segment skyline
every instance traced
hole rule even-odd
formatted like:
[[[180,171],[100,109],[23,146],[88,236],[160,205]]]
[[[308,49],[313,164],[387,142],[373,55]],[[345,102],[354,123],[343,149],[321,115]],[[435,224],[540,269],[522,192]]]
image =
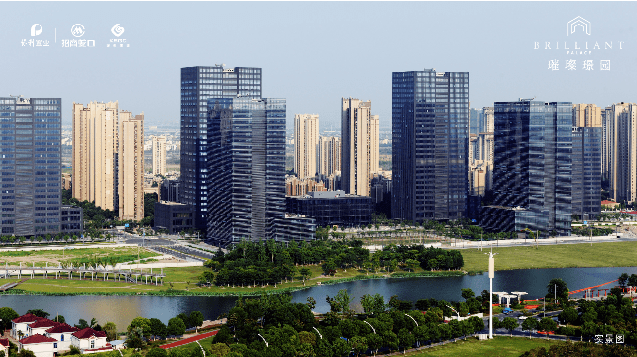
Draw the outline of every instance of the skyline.
[[[603,107],[622,101],[631,102],[629,85],[637,75],[629,69],[637,57],[635,29],[628,16],[637,8],[635,3],[544,3],[476,2],[372,3],[293,2],[187,3],[159,2],[107,3],[27,3],[5,2],[3,7],[10,15],[1,26],[0,43],[10,56],[5,59],[3,78],[6,94],[30,97],[62,97],[62,125],[70,125],[72,102],[117,101],[133,112],[145,112],[148,125],[179,125],[179,76],[181,67],[221,64],[228,66],[258,67],[263,69],[263,97],[285,98],[288,104],[286,127],[292,127],[294,114],[312,113],[321,115],[320,128],[339,128],[341,97],[352,97],[371,101],[383,129],[391,126],[391,72],[429,70],[470,72],[470,108],[490,107],[495,102],[535,97],[539,100],[597,104]],[[50,48],[21,46],[21,39],[31,39],[30,30],[33,24],[41,24],[43,40],[54,28],[57,41]],[[84,38],[95,41],[96,48],[63,48],[60,40],[72,38],[70,30],[75,23],[85,26]],[[107,41],[116,37],[110,32],[114,24],[122,24],[129,48],[106,48]],[[590,21],[590,36],[580,31],[566,35],[567,22],[578,16]],[[586,42],[589,48],[601,45],[589,55],[566,55],[564,45],[572,49],[575,41]],[[593,59],[593,71],[585,71],[580,64],[585,59]],[[560,70],[552,71],[547,67],[551,59],[560,60]],[[578,62],[576,71],[567,71],[565,65],[570,58]],[[599,70],[601,60],[611,60],[611,71]],[[612,42],[613,49],[604,50],[605,42]],[[550,41],[551,51],[541,47]]]

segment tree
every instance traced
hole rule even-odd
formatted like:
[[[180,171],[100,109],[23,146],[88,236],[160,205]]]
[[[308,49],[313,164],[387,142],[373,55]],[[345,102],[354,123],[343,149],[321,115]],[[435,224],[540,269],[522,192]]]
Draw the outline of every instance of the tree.
[[[103,327],[103,331],[106,333],[107,337],[107,341],[112,341],[117,339],[117,328],[115,323],[111,322],[107,322]]]
[[[628,285],[632,287],[637,287],[637,274],[631,274],[629,278],[628,279]]]
[[[540,321],[538,325],[538,330],[543,331],[547,333],[547,339],[548,337],[548,332],[557,330],[557,324],[552,318],[548,317],[543,317]]]
[[[577,320],[578,316],[578,311],[574,308],[569,306],[569,307],[564,308],[562,312],[560,313],[558,319],[559,317],[560,322],[564,323],[568,326],[569,323],[573,323]]]
[[[621,287],[625,287],[629,279],[629,275],[627,273],[623,273],[619,276],[618,281],[618,282]]]
[[[512,338],[512,332],[519,326],[517,321],[518,320],[512,317],[505,317],[502,321],[502,326],[510,332]]]
[[[23,348],[17,355],[19,357],[36,357],[34,352],[30,350],[26,349]]]
[[[151,335],[157,337],[161,339],[165,339],[167,334],[167,329],[165,324],[160,320],[156,318],[153,318],[149,319],[151,331]]]
[[[211,345],[209,350],[210,350],[212,356],[225,356],[232,351],[230,349],[225,343],[215,343]]]
[[[16,311],[9,307],[3,307],[1,308],[0,309],[0,320],[1,318],[0,325],[3,331],[11,328],[12,326],[12,320],[20,316]]]
[[[151,329],[150,320],[146,318],[138,316],[133,319],[127,329],[127,330],[129,334],[134,330],[138,328],[142,329],[142,337],[147,338],[149,337],[151,333]]]
[[[386,306],[384,302],[384,297],[377,292],[374,296],[366,294],[361,297],[361,306],[363,307],[365,314],[379,314],[385,311]]]
[[[61,323],[65,323],[65,319],[64,316],[60,315],[56,315],[52,320],[53,321]]]
[[[557,296],[558,300],[568,301],[568,290],[566,282],[560,278],[553,278],[547,286],[548,291],[547,298],[552,298]],[[555,293],[557,288],[557,295]]]
[[[305,280],[310,278],[311,276],[311,271],[309,268],[305,267],[304,267],[299,270],[299,272],[302,276],[304,287],[305,285]]]
[[[127,348],[143,348],[146,344],[144,337],[144,332],[142,327],[136,327],[130,328],[130,326],[127,334],[126,345]]]
[[[349,294],[348,295],[347,289],[341,289],[334,298],[334,299],[338,304],[340,308],[341,311],[344,315],[349,313],[350,309],[349,308],[350,303],[353,301],[353,297]]]
[[[180,318],[176,317],[170,319],[167,328],[168,335],[180,336],[184,334],[186,329],[186,327],[184,323]]]
[[[203,324],[204,318],[203,314],[199,311],[192,311],[189,316],[189,320],[190,322],[193,326],[191,327],[195,327],[197,332],[197,328],[201,326]]]
[[[469,288],[465,288],[467,289],[461,289],[462,293],[463,294],[461,294],[464,299],[467,300],[475,296],[475,293]],[[488,297],[488,292],[487,294],[487,299]]]
[[[529,331],[529,337],[531,337],[531,332],[532,330],[536,330],[538,327],[538,320],[533,317],[529,317],[522,322],[522,329],[526,331]]]
[[[73,325],[81,330],[85,328],[89,327],[88,323],[87,321],[83,319],[79,319],[78,324]]]
[[[168,357],[167,352],[165,349],[159,348],[156,347],[151,349],[147,352],[146,357]]]
[[[51,315],[50,314],[41,309],[32,309],[27,311],[27,314],[31,313],[32,314],[36,316],[44,318],[49,318],[47,317]]]

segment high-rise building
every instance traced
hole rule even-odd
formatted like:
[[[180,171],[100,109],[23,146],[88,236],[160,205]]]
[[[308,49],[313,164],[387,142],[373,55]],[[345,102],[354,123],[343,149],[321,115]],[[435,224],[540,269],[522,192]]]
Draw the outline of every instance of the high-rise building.
[[[152,171],[153,175],[162,175],[162,176],[166,174],[166,136],[154,136],[152,139]]]
[[[319,115],[315,114],[295,114],[294,123],[294,171],[299,179],[303,180],[307,178],[314,178],[318,172],[317,161],[317,149],[319,138]]]
[[[481,132],[493,133],[494,129],[494,108],[492,107],[483,107],[482,110],[482,123]]]
[[[321,136],[319,140],[318,159],[319,175],[329,176],[341,171],[341,141],[340,137],[325,137]]]
[[[113,211],[119,211],[120,219],[141,220],[144,215],[143,192],[143,114],[133,117],[129,111],[119,111],[118,101],[109,103],[91,102],[85,107],[78,103],[73,103],[73,140],[72,163],[73,175],[72,196],[81,201],[94,202],[96,206]]]
[[[478,133],[483,131],[483,125],[482,114],[481,110],[480,110],[476,108],[470,108],[469,129],[469,134],[478,134]]]
[[[120,111],[119,137],[118,154],[119,158],[118,163],[118,177],[119,215],[120,219],[128,219],[137,221],[144,218],[144,193],[143,189],[144,163],[144,152],[143,148],[144,138],[143,124],[144,126],[144,114],[137,115],[133,116],[130,111]]]
[[[433,68],[422,71],[393,72],[392,83],[392,218],[421,222],[426,219],[454,220],[466,216],[467,208],[468,176],[469,76],[469,72],[437,72]]]
[[[60,229],[61,187],[61,98],[25,98],[21,97],[0,97],[0,153],[2,157],[0,169],[2,194],[0,201],[2,216],[0,223],[1,235],[29,236],[59,233]]]
[[[611,154],[612,150],[611,149],[613,141],[611,127],[612,129],[612,122],[611,117],[612,107],[607,107],[601,111],[602,129],[602,151],[601,168],[601,172],[603,183],[602,185],[604,189],[608,189],[610,187],[607,187],[609,183],[611,168],[612,157]]]
[[[117,173],[118,161],[118,118],[119,112],[118,101],[105,103],[91,102],[85,107],[78,103],[73,103],[72,132],[73,137],[72,156],[72,196],[80,201],[94,202],[96,206],[106,210],[114,211],[118,209],[118,177]]]
[[[224,64],[214,66],[202,66],[181,68],[181,109],[180,138],[181,142],[180,155],[180,197],[181,203],[192,205],[195,213],[195,228],[205,231],[206,227],[208,208],[208,191],[211,186],[208,180],[207,164],[208,160],[208,114],[208,98],[232,98],[238,95],[247,98],[261,98],[261,68],[238,67],[226,69]]]
[[[602,108],[598,107],[594,104],[573,104],[572,113],[572,118],[573,122],[572,126],[577,127],[602,127]]]
[[[572,106],[570,102],[557,102],[549,103],[524,99],[514,102],[496,102],[494,106],[494,136],[495,140],[493,180],[495,198],[492,206],[483,207],[481,217],[481,226],[487,230],[498,232],[508,232],[519,231],[527,228],[545,234],[570,235],[571,225],[571,184],[572,166],[571,162],[572,142]]]
[[[613,169],[611,179],[611,195],[616,202],[626,201],[627,204],[633,204],[637,199],[637,104],[633,103],[629,103],[621,106],[621,112],[618,106],[613,105],[613,115],[616,119],[615,131],[614,136],[616,141],[614,147],[616,151],[612,155],[613,160],[612,167]]]
[[[285,205],[285,147],[286,103],[284,99],[238,97],[233,99],[229,98],[209,99],[208,139],[209,147],[207,167],[209,173],[208,224],[207,237],[221,244],[236,243],[243,239],[253,240],[276,239],[278,220],[284,219]]]
[[[342,125],[341,166],[342,186],[345,193],[362,196],[370,196],[370,183],[374,173],[378,172],[379,168],[379,116],[371,114],[371,101],[364,102],[358,99],[350,98],[342,98]]]
[[[601,160],[601,127],[573,127],[572,132],[572,170],[571,179],[572,215],[576,215],[584,220],[594,220],[601,212],[601,174],[599,168]]]

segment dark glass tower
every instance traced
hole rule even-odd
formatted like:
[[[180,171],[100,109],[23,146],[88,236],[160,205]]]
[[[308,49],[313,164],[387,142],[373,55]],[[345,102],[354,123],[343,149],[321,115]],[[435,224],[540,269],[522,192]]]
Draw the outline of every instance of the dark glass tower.
[[[601,157],[602,127],[573,127],[572,134],[572,214],[578,216],[584,220],[591,220],[596,218],[601,212],[601,173],[598,169],[601,164]]]
[[[61,184],[61,160],[60,156],[61,134],[61,98],[39,98],[5,97],[0,99],[0,157],[1,195],[0,199],[1,215],[1,235],[29,236],[59,233],[60,229]]]
[[[571,135],[572,115],[570,102],[558,102],[548,103],[522,99],[516,102],[496,102],[494,106],[494,165],[493,176],[495,197],[493,206],[482,208],[481,225],[488,231],[503,232],[519,231],[526,228],[545,234],[570,235],[571,219],[571,162],[572,140]]]
[[[226,68],[222,65],[208,67],[201,66],[195,67],[186,67],[181,69],[181,129],[180,138],[181,142],[180,161],[180,202],[194,207],[196,228],[202,230],[206,229],[208,206],[208,179],[207,162],[208,138],[207,128],[208,98],[232,98],[238,95],[249,98],[261,98],[261,69],[244,67]]]
[[[208,135],[209,147],[208,158],[209,188],[207,237],[222,245],[238,242],[243,239],[254,240],[272,239],[285,240],[283,230],[277,230],[285,211],[285,147],[286,103],[285,99],[259,99],[239,97],[233,98],[209,99],[209,116]]]
[[[466,216],[467,206],[468,172],[469,100],[469,72],[437,72],[433,69],[424,71],[396,72],[392,73],[392,218],[416,221],[420,222],[426,219],[453,220]]]

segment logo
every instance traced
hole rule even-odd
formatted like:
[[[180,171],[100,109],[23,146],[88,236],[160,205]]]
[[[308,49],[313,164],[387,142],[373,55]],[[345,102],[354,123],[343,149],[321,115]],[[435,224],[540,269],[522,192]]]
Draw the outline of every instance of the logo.
[[[111,32],[117,37],[121,36],[124,33],[125,29],[119,24],[117,24],[112,27]]]
[[[31,28],[31,35],[32,37],[40,35],[42,32],[42,26],[39,24],[34,24]]]
[[[79,24],[72,25],[71,32],[74,37],[81,37],[85,34],[85,30],[83,25]]]
[[[567,23],[567,36],[574,33],[577,29],[579,27],[581,27],[584,33],[588,34],[586,35],[591,35],[591,26],[590,22],[586,20],[579,16],[572,20]]]

